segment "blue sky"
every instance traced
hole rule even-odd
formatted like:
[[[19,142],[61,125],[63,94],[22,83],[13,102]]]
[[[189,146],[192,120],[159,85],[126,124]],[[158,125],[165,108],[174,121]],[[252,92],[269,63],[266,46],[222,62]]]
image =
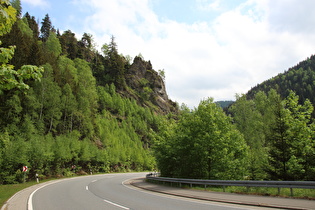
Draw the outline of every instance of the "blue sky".
[[[62,32],[69,29],[75,33],[79,40],[84,32],[92,34],[98,50],[105,43],[109,43],[111,34],[115,36],[119,52],[134,57],[141,53],[146,60],[151,60],[154,69],[164,69],[166,76],[166,87],[170,98],[180,104],[184,103],[192,108],[198,105],[201,100],[211,96],[216,100],[234,100],[236,93],[240,94],[245,93],[252,87],[284,71],[315,53],[315,14],[313,10],[315,6],[315,1],[311,0],[210,0],[71,0],[21,0],[23,13],[28,12],[40,22],[48,12],[54,26]]]

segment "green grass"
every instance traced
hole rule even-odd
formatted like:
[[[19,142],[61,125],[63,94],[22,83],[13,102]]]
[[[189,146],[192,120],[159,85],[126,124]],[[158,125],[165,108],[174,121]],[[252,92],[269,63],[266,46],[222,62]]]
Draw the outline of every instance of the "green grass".
[[[193,186],[192,189],[203,190],[205,190],[215,192],[220,192],[237,193],[242,194],[261,195],[268,196],[289,197],[305,199],[308,199],[315,200],[315,190],[313,189],[304,189],[294,188],[293,191],[293,196],[291,196],[291,192],[289,188],[281,188],[280,190],[280,194],[278,194],[278,188],[256,187],[250,187],[250,188],[234,186],[226,186],[225,188],[217,186],[209,186],[205,187],[197,186]],[[179,184],[173,183],[174,184],[165,183],[166,186],[180,187]],[[182,184],[181,187],[184,188],[190,188],[190,185],[186,184]],[[156,181],[149,181],[158,184],[162,184]]]
[[[37,184],[34,180],[33,182],[28,182],[20,184],[1,185],[0,186],[0,206],[3,206],[5,202],[17,192],[30,186]]]
[[[33,185],[35,185],[38,183],[35,181],[30,181],[28,182],[16,184],[0,185],[0,207],[2,207],[6,201],[16,193],[24,189]],[[40,181],[40,183],[46,182],[52,180],[57,179],[58,178],[52,178],[48,179],[45,179]]]
[[[278,188],[256,187],[249,187],[251,188],[232,186],[228,186],[230,187],[225,187],[225,190],[223,190],[223,187],[212,187],[206,188],[206,190],[213,191],[234,193],[245,194],[260,195],[269,196],[290,197],[306,199],[315,199],[315,190],[313,189],[302,189],[296,188],[292,189],[293,196],[291,196],[291,190],[288,188],[282,188],[280,189],[280,193],[279,195]],[[201,189],[200,186],[199,189]]]

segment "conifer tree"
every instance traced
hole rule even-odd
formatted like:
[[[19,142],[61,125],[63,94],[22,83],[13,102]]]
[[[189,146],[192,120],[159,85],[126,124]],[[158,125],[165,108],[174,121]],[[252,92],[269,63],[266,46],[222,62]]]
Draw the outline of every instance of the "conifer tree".
[[[42,25],[40,31],[41,35],[40,36],[43,42],[46,42],[48,38],[53,27],[52,28],[52,24],[50,18],[48,14],[46,14],[41,23]]]
[[[298,105],[298,98],[292,90],[286,100],[278,100],[273,109],[275,117],[275,120],[271,126],[271,130],[268,137],[270,149],[269,152],[269,156],[270,168],[267,170],[272,180],[303,180],[310,175],[310,168],[306,167],[313,165],[308,160],[307,156],[314,156],[314,150],[312,140],[313,127],[310,123],[311,114],[313,110],[313,108],[311,104],[307,99],[303,105]]]
[[[38,25],[36,21],[34,16],[30,16],[28,12],[26,12],[26,14],[24,16],[27,20],[29,28],[33,31],[33,35],[36,41],[39,37],[39,30]]]
[[[103,45],[102,49],[106,59],[105,64],[106,62],[106,67],[109,73],[110,77],[108,83],[114,83],[117,89],[121,90],[125,87],[124,68],[124,61],[120,55],[118,54],[117,45],[115,41],[115,37],[113,36],[112,35],[110,44],[106,45],[107,44]]]

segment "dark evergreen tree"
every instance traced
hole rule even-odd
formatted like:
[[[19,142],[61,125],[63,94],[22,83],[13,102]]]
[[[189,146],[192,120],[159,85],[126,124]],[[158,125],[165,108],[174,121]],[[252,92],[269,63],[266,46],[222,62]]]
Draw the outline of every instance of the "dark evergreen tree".
[[[45,42],[48,38],[53,27],[52,28],[52,24],[50,18],[48,14],[46,14],[44,19],[43,19],[41,23],[42,25],[40,31],[41,35],[40,36],[43,42]]]
[[[39,38],[39,27],[36,21],[34,16],[30,16],[28,12],[26,12],[26,14],[24,16],[27,20],[29,28],[33,31],[33,35],[36,40]]]
[[[67,57],[71,59],[75,59],[77,57],[78,53],[78,42],[76,38],[74,33],[70,30],[67,30],[61,35],[59,39],[60,39],[60,43],[62,47],[62,54],[67,56]]]
[[[23,31],[23,27],[20,26],[25,23],[21,20],[18,20],[12,27],[10,33],[4,35],[1,39],[4,47],[12,46],[16,46],[15,52],[13,57],[10,63],[15,66],[16,69],[19,69],[28,62],[28,58],[30,54],[31,49],[31,45],[33,42],[33,37],[28,36],[28,34]]]
[[[117,45],[115,41],[115,37],[113,36],[112,35],[110,44],[106,45],[107,44],[103,45],[103,52],[105,56],[105,67],[108,72],[109,76],[109,80],[107,81],[110,85],[110,83],[114,83],[117,88],[117,89],[121,90],[122,88],[123,90],[126,85],[125,83],[124,72],[125,71],[124,66],[125,66],[124,59],[118,54]]]
[[[95,52],[94,46],[93,39],[91,34],[84,33],[81,39],[78,43],[78,57],[83,59],[91,63],[93,58],[95,54],[94,50]]]

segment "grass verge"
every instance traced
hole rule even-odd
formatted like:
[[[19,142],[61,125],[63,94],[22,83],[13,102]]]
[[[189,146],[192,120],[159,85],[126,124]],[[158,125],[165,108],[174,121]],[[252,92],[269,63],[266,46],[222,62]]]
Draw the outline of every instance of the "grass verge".
[[[9,198],[10,198],[16,193],[24,189],[37,184],[37,182],[35,181],[30,181],[28,182],[16,184],[0,185],[0,207],[2,207]],[[40,181],[40,183],[46,182],[51,180],[58,179],[56,178],[53,178],[49,179],[45,179]]]
[[[315,190],[313,189],[302,189],[296,188],[292,189],[293,196],[291,196],[291,190],[288,188],[281,188],[279,194],[278,188],[256,187],[252,187],[248,188],[246,187],[230,186],[226,186],[225,188],[217,186],[206,186],[208,187],[194,186],[190,187],[190,185],[183,184],[182,183],[180,187],[179,184],[174,183],[172,184],[168,183],[164,183],[163,185],[171,186],[174,187],[189,188],[193,189],[210,191],[215,192],[240,193],[239,194],[261,195],[266,196],[282,197],[286,197],[304,199],[315,200]],[[161,183],[157,181],[149,181],[156,184],[161,184],[163,183]]]
[[[6,201],[16,193],[19,191],[31,186],[37,184],[34,180],[33,182],[28,182],[20,184],[1,185],[0,186],[0,206],[2,207]]]

